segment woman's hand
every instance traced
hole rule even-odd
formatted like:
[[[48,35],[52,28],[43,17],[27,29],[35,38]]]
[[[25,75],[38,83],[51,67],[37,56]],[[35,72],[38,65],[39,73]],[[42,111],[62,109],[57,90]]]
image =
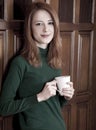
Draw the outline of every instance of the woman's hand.
[[[56,95],[56,89],[57,91],[56,82],[54,79],[53,81],[49,82],[46,83],[42,91],[38,94],[37,93],[37,98],[38,102],[39,102],[49,99],[51,97]]]
[[[61,96],[64,96],[66,100],[70,100],[73,96],[74,95],[74,91],[75,91],[73,87],[73,82],[69,82],[67,83],[69,86],[70,87],[62,88],[62,90],[63,91],[59,92]]]

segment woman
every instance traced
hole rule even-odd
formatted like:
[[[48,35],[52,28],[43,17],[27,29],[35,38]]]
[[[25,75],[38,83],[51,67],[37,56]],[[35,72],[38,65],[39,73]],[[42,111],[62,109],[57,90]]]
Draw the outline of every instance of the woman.
[[[23,130],[65,130],[65,126],[61,113],[61,108],[65,103],[66,101],[71,99],[73,97],[74,91],[73,85],[70,81],[69,84],[70,88],[64,89],[62,91],[62,96],[57,92],[57,88],[55,78],[56,77],[61,75],[61,71],[62,59],[61,54],[62,46],[60,36],[59,27],[59,23],[58,18],[55,12],[49,5],[45,3],[37,2],[38,3],[33,3],[31,9],[28,11],[26,20],[25,21],[25,44],[23,49],[20,55],[15,58],[12,62],[10,67],[9,72],[3,86],[0,99],[0,114],[4,116],[10,115],[18,113],[19,115],[20,129]]]

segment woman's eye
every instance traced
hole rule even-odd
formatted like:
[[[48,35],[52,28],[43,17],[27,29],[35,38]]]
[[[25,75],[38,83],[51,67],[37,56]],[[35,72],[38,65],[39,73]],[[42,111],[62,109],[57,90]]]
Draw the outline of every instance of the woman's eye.
[[[42,23],[36,23],[37,27],[38,26],[42,25]]]
[[[55,23],[52,21],[47,24],[52,25]]]

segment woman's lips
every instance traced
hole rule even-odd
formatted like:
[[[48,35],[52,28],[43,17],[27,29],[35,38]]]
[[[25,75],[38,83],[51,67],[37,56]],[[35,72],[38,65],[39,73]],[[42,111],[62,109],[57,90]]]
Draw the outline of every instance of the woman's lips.
[[[43,34],[45,35],[40,35],[45,38],[49,37],[49,33],[48,35]]]

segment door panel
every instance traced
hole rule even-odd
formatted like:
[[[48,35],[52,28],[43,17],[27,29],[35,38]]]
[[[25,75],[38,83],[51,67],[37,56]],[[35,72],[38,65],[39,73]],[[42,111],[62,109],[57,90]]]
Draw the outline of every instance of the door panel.
[[[71,53],[72,45],[71,47],[72,44],[71,43],[72,39],[71,41],[72,32],[67,32],[69,33],[65,32],[67,33],[62,32],[61,34],[63,47],[63,60],[62,58],[63,62],[63,67],[62,65],[63,70],[63,74],[67,74],[66,75],[70,74],[70,65],[72,64],[71,62],[71,58],[72,54],[71,56],[72,51]]]
[[[78,58],[77,73],[77,87],[78,93],[81,93],[88,92],[90,85],[91,72],[92,73],[90,69],[92,66],[92,49],[93,47],[91,41],[91,33],[89,32],[81,32],[80,34],[79,32],[78,45]]]

